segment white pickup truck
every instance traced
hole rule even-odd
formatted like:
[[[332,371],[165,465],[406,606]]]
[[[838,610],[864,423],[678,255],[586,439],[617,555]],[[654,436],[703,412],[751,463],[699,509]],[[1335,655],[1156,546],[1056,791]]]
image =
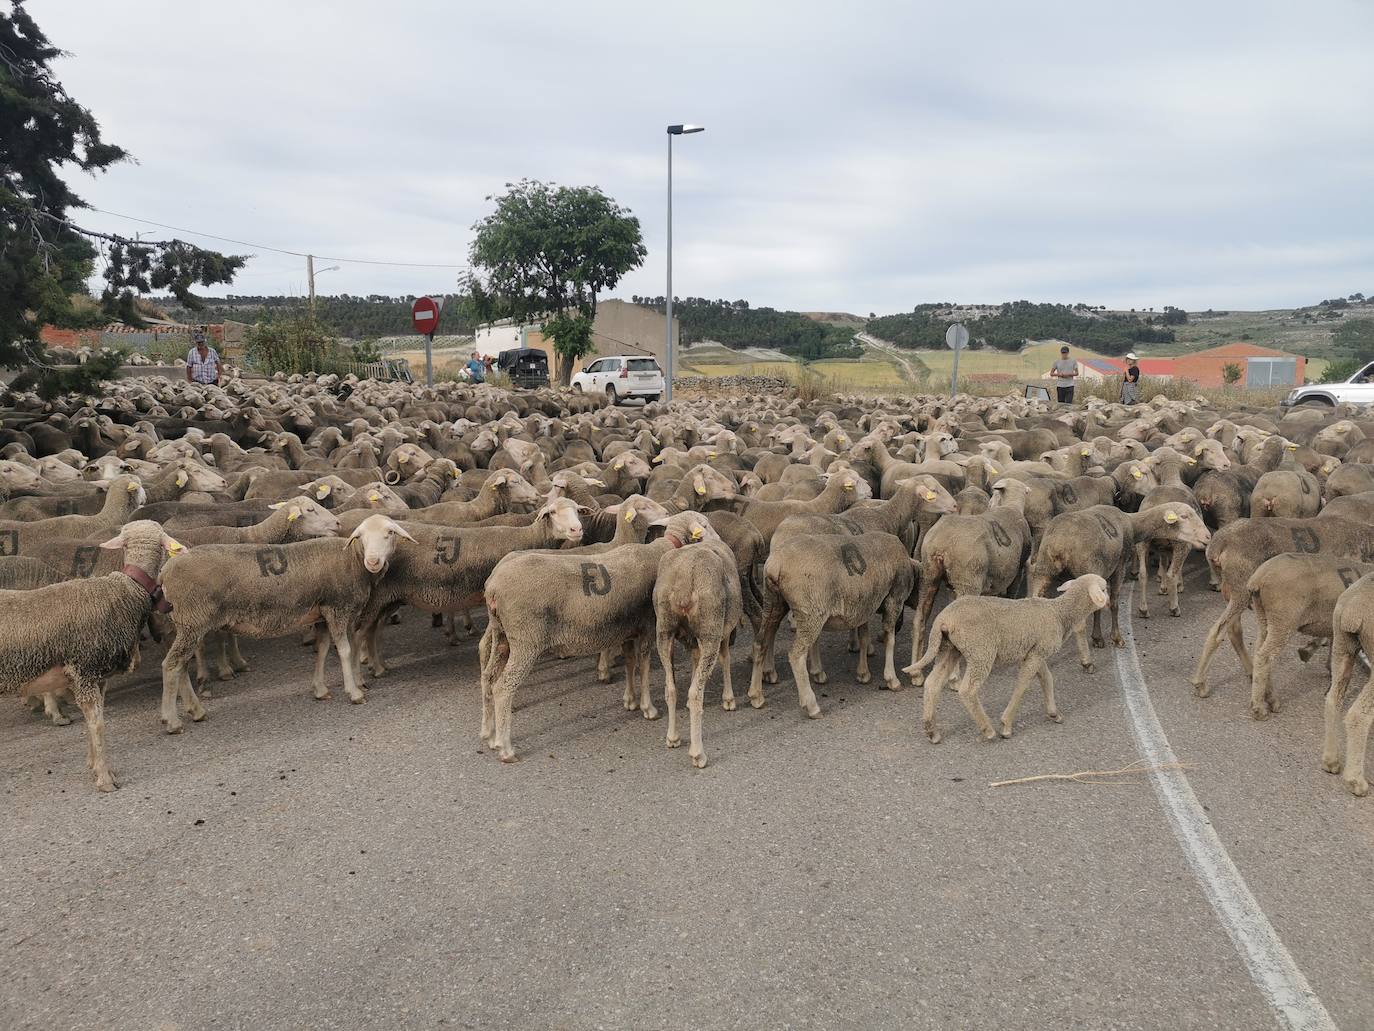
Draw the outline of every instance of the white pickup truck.
[[[1370,363],[1343,382],[1307,385],[1293,389],[1281,404],[1284,408],[1302,405],[1333,407],[1338,404],[1352,404],[1367,405],[1374,404],[1374,363]]]

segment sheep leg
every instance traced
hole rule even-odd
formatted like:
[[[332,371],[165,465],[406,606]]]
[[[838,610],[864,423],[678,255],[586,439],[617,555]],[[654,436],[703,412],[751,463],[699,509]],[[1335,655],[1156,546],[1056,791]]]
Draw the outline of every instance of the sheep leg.
[[[1148,564],[1148,542],[1141,542],[1136,545],[1137,567],[1137,583],[1140,593],[1138,612],[1142,618],[1149,619]]]
[[[480,680],[482,700],[482,714],[480,740],[494,750],[498,743],[495,734],[495,721],[493,685],[502,676],[510,654],[509,643],[501,633],[499,620],[492,618],[479,644]]]
[[[609,649],[603,649],[598,652],[596,678],[598,683],[611,683],[611,666],[612,664],[611,653]]]
[[[703,641],[698,640],[698,656],[688,691],[687,704],[689,719],[689,756],[695,768],[704,768],[708,763],[702,740],[702,719],[704,708],[704,688],[712,673],[718,654],[725,651],[724,642]]]
[[[77,684],[74,692],[76,701],[82,712],[86,725],[88,737],[88,764],[95,775],[97,791],[112,792],[118,786],[106,759],[104,736],[104,687],[98,682],[83,681]]]
[[[851,629],[849,633],[847,649],[850,654],[856,653],[861,646],[857,629]]]
[[[763,687],[767,657],[772,651],[777,630],[786,611],[786,604],[779,593],[770,591],[769,603],[760,633],[755,635],[752,650],[752,665],[750,685],[748,695],[752,708],[761,708],[765,702]]]
[[[1179,617],[1181,613],[1179,602],[1179,593],[1182,582],[1184,565],[1190,548],[1175,541],[1172,546],[1172,553],[1168,576],[1168,597],[1171,617]]]
[[[329,635],[339,656],[345,692],[353,704],[362,704],[367,697],[356,681],[354,674],[355,667],[351,629],[354,621],[345,617],[343,613],[327,609],[324,614]]]
[[[998,735],[981,703],[979,692],[991,669],[991,664],[984,661],[977,662],[965,655],[965,672],[958,689],[960,699],[985,740],[991,741],[996,739]]]
[[[743,572],[740,575],[741,599],[744,613],[750,624],[756,638],[761,628],[763,617],[762,605],[757,593],[751,575]]]
[[[232,680],[235,675],[228,657],[228,639],[231,635],[225,629],[214,634],[212,640],[215,653],[215,666],[217,679],[221,681]]]
[[[819,636],[822,622],[809,614],[802,614],[793,609],[796,626],[793,644],[789,650],[788,657],[797,686],[799,704],[810,718],[817,718],[820,714],[820,709],[810,682],[807,667],[807,658],[811,647]]]
[[[898,677],[895,666],[896,624],[902,603],[900,600],[892,607],[892,611],[885,620],[884,663],[883,683],[889,691],[901,691],[905,686]]]
[[[1344,779],[1351,792],[1359,798],[1369,794],[1369,785],[1365,776],[1365,758],[1368,739],[1374,720],[1374,674],[1365,685],[1344,717],[1346,729],[1346,761]]]
[[[1092,647],[1100,649],[1105,648],[1105,640],[1103,637],[1101,627],[1101,609],[1094,611],[1092,615],[1092,626],[1091,643]]]
[[[511,724],[514,692],[528,676],[537,662],[538,654],[518,653],[513,651],[507,660],[501,678],[493,687],[493,703],[495,715],[494,746],[502,762],[507,763],[515,762],[518,758],[511,744]]]
[[[1338,727],[1343,714],[1343,703],[1353,670],[1357,645],[1356,640],[1338,629],[1332,641],[1331,681],[1324,702],[1324,737],[1322,755],[1322,767],[1327,773],[1337,774],[1342,772],[1341,741]]]
[[[208,663],[205,654],[205,642],[202,638],[201,642],[197,647],[194,654],[195,664],[194,680],[204,685],[208,685],[209,678]]]
[[[679,747],[681,742],[677,726],[677,692],[672,658],[675,628],[666,627],[664,621],[660,621],[657,631],[656,640],[659,655],[665,678],[665,706],[667,713],[666,743],[669,748]]]
[[[726,711],[734,711],[737,707],[732,685],[731,655],[729,637],[725,636],[721,641],[719,648],[719,661],[722,670],[723,682],[722,709]]]
[[[658,719],[659,714],[657,708],[652,704],[650,673],[651,656],[645,631],[635,640],[635,656],[637,660],[639,691],[639,707],[645,719],[650,720]],[[627,657],[627,662],[631,660]]]
[[[1253,664],[1244,642],[1242,622],[1243,608],[1229,626],[1229,638],[1232,645],[1237,654],[1246,676],[1253,676]]]
[[[63,713],[60,701],[56,695],[50,692],[46,692],[42,695],[41,702],[44,713],[54,725],[65,726],[71,724],[71,719]]]
[[[623,707],[628,711],[633,711],[638,708],[638,700],[636,696],[635,678],[637,674],[637,668],[633,652],[634,644],[632,639],[628,639],[622,643],[622,651],[624,660],[625,682],[623,693]]]
[[[331,645],[331,635],[318,623],[314,628],[315,638],[315,667],[312,679],[313,697],[317,700],[329,700],[332,696],[325,682],[325,669],[326,661]]]
[[[179,628],[176,635],[162,662],[163,680],[160,720],[167,734],[180,733],[184,728],[177,709],[177,699],[191,690],[188,663],[197,652],[201,639],[194,637],[186,628]]]
[[[1258,607],[1257,616],[1260,632],[1256,644],[1253,662],[1252,685],[1250,712],[1255,720],[1266,720],[1271,712],[1278,712],[1272,681],[1272,663],[1280,655],[1291,636],[1291,628],[1277,626],[1266,619],[1258,619]]]
[[[958,654],[949,640],[942,640],[940,647],[938,657],[928,677],[924,679],[923,708],[923,727],[930,741],[937,744],[943,739],[936,726],[935,720],[939,698],[942,691],[944,681],[953,667],[957,666]]]
[[[1054,693],[1054,681],[1046,659],[1042,656],[1039,660],[1037,673],[1044,694],[1046,713],[1047,718],[1056,723],[1064,722],[1058,711]]]
[[[386,612],[377,612],[364,632],[369,667],[374,677],[382,677],[389,669],[386,665],[382,656],[382,634],[383,628],[387,623]]]
[[[916,664],[918,658],[922,653],[922,640],[926,623],[929,618],[940,585],[937,578],[932,577],[923,581],[916,614],[913,622],[912,639],[912,666]],[[913,686],[922,686],[922,674],[918,671],[911,673]]]
[[[1124,647],[1124,641],[1120,630],[1119,617],[1119,608],[1121,593],[1127,563],[1121,563],[1109,583],[1109,604],[1112,627],[1112,639],[1114,647]]]
[[[1233,621],[1238,624],[1244,607],[1237,598],[1230,598],[1227,607],[1209,631],[1204,643],[1197,668],[1191,680],[1197,697],[1207,697],[1211,692],[1206,683],[1207,672],[1215,654],[1220,645],[1223,632],[1226,632]]]
[[[870,650],[870,624],[866,621],[853,632],[857,637],[859,658],[856,673],[856,681],[860,684],[869,684],[872,678],[868,658]]]
[[[825,685],[828,680],[828,675],[824,669],[820,652],[819,635],[812,643],[808,653],[808,667],[813,682]]]
[[[1038,672],[1038,658],[1033,655],[1027,657],[1022,663],[1019,669],[1013,693],[1007,706],[1002,715],[1000,735],[1004,738],[1012,737],[1015,721],[1023,696]]]
[[[226,631],[227,653],[230,666],[235,673],[242,673],[250,671],[250,666],[241,654],[239,642],[239,635]]]
[[[1088,639],[1085,620],[1077,625],[1074,630],[1075,639],[1078,647],[1081,668],[1090,673],[1095,672],[1095,664],[1092,659]]]

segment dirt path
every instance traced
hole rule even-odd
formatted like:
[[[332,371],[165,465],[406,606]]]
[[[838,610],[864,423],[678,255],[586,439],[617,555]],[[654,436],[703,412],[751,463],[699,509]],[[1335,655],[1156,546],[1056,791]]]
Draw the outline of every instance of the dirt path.
[[[914,367],[911,361],[903,355],[895,345],[864,332],[856,334],[856,338],[865,345],[879,352],[895,361],[904,380],[914,386],[920,386],[924,384],[926,377]]]

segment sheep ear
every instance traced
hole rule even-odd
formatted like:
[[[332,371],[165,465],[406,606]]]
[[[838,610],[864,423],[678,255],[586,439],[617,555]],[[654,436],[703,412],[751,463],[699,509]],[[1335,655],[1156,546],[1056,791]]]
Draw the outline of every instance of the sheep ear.
[[[1070,580],[1062,584],[1057,588],[1057,592],[1062,593],[1068,590],[1068,589],[1074,581]]]
[[[392,521],[390,527],[397,535],[416,544],[415,538],[402,526],[399,523]]]
[[[184,470],[178,472],[175,482],[178,488],[185,487],[189,479],[187,474]]]
[[[287,504],[283,501],[269,504],[268,507],[273,510],[278,510],[282,508]]]
[[[670,518],[666,515],[650,521],[647,525],[651,527],[662,526],[666,526]]]
[[[120,550],[124,548],[125,544],[122,531],[114,537],[98,545],[99,548],[107,550]]]

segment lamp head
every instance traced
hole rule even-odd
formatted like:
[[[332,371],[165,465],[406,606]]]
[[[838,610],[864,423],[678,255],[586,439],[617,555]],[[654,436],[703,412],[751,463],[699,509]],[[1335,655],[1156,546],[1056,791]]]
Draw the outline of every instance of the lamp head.
[[[687,124],[677,124],[667,126],[667,132],[672,135],[681,135],[701,132],[705,130],[705,126],[701,125]]]

